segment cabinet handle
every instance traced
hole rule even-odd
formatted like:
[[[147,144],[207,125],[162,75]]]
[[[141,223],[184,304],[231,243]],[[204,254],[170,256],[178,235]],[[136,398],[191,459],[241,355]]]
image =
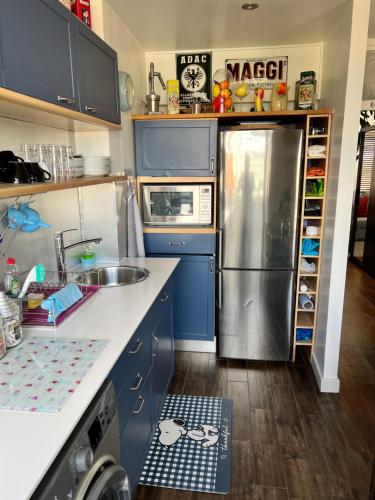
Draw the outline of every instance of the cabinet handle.
[[[72,105],[76,103],[76,99],[75,98],[67,97],[59,95],[58,94],[57,99],[59,102],[68,104]]]
[[[211,157],[211,174],[213,175],[215,172],[214,164],[215,158],[213,157]]]
[[[98,113],[98,109],[97,108],[86,105],[85,104],[85,109],[88,113],[89,112],[93,114],[97,114]]]
[[[142,381],[143,381],[143,377],[142,377],[139,372],[137,375],[138,381],[135,386],[131,386],[130,390],[133,391],[134,391],[138,390],[141,385]]]
[[[137,353],[141,348],[143,343],[141,342],[143,341],[137,340],[138,345],[137,345],[136,349],[133,350],[128,352],[132,355],[133,355]]]
[[[169,296],[169,294],[165,292],[163,295],[164,296],[160,299],[160,303],[164,303],[168,300]]]
[[[179,242],[174,241],[170,241],[168,242],[169,246],[185,246],[186,244],[186,242],[185,241]]]
[[[155,336],[154,331],[152,334],[153,339],[158,343],[159,341],[158,337]]]
[[[213,257],[210,257],[210,273],[214,272],[213,271]]]
[[[133,415],[136,415],[140,413],[141,412],[145,401],[143,397],[141,396],[140,395],[138,399],[142,402],[141,403],[138,409],[133,411]]]

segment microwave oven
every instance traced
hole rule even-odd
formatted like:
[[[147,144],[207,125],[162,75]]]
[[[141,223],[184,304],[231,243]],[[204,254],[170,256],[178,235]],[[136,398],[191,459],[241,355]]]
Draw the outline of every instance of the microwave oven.
[[[213,197],[212,190],[212,184],[181,184],[171,185],[143,184],[142,189],[143,222],[145,225],[166,226],[207,226],[212,225],[212,201]]]

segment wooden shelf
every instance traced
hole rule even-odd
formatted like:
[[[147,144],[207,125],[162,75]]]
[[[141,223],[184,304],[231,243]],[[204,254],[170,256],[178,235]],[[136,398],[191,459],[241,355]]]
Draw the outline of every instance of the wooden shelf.
[[[315,139],[316,138],[328,138],[328,135],[327,134],[319,135],[310,134],[306,136],[308,137],[307,138],[311,139],[311,138]]]
[[[100,177],[84,177],[61,182],[50,182],[30,184],[0,184],[0,198],[4,198],[22,196],[43,193],[87,186],[117,182],[124,182],[128,178],[124,175],[112,175],[114,176]]]
[[[302,309],[303,308],[298,308],[297,311],[299,312],[314,313],[315,313],[315,308],[310,310]],[[306,292],[302,294],[307,294],[305,295],[309,294],[309,292]]]
[[[318,277],[318,274],[316,273],[302,273],[304,272],[298,274],[300,275],[298,276],[303,277]]]
[[[319,259],[320,255],[315,256],[317,255],[312,256],[314,255],[302,255],[302,253],[300,257],[302,258],[306,258],[304,259],[308,258]]]
[[[303,311],[297,311],[297,316],[296,327],[299,328],[310,328],[314,327],[314,314],[311,314],[315,312],[316,311],[309,311],[311,312]]]
[[[308,200],[322,200],[325,198],[322,196],[317,197],[309,196],[305,196],[305,201]]]
[[[306,176],[307,181],[308,180],[321,179],[325,179],[325,175],[323,176]],[[309,198],[307,195],[306,198]]]
[[[167,227],[143,227],[143,233],[149,233],[170,234],[215,234],[217,230],[213,227],[175,227],[169,226]]]
[[[197,177],[163,177],[141,176],[137,176],[137,183],[140,184],[150,183],[155,184],[161,184],[192,183],[196,184],[209,183],[215,183],[216,178],[215,176]]]
[[[306,155],[307,160],[323,159],[327,159],[327,156],[325,155],[316,155],[312,156]]]
[[[322,216],[309,216],[304,214],[303,217],[305,219],[318,220],[322,220]]]
[[[214,118],[218,119],[239,118],[256,118],[267,117],[265,118],[274,117],[287,117],[300,116],[300,117],[313,115],[325,115],[333,114],[333,109],[322,109],[320,110],[291,110],[275,112],[270,111],[258,112],[239,112],[217,113],[207,113],[193,114],[189,113],[185,114],[170,114],[149,115],[145,114],[141,115],[132,115],[132,120],[157,120],[180,119],[205,119]]]
[[[312,346],[312,341],[296,341],[296,343],[295,344],[299,346]]]
[[[306,235],[304,232],[302,237],[305,239],[321,239],[321,235],[320,234],[318,235]]]
[[[78,111],[54,104],[0,87],[0,116],[12,119],[70,131],[87,131],[110,130],[121,130],[122,126]]]

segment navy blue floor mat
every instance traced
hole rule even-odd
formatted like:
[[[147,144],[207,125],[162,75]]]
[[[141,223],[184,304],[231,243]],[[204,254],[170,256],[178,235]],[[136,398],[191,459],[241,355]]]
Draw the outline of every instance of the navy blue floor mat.
[[[144,485],[203,492],[218,493],[224,494],[230,492],[231,468],[231,424],[232,404],[231,400],[221,398],[183,395],[168,395],[141,475],[140,484]]]

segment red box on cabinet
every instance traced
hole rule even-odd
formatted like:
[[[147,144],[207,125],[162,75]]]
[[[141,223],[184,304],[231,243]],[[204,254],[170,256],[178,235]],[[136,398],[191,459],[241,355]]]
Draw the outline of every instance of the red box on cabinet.
[[[88,26],[91,28],[91,19],[90,0],[71,0],[71,9],[74,14],[83,22]]]

